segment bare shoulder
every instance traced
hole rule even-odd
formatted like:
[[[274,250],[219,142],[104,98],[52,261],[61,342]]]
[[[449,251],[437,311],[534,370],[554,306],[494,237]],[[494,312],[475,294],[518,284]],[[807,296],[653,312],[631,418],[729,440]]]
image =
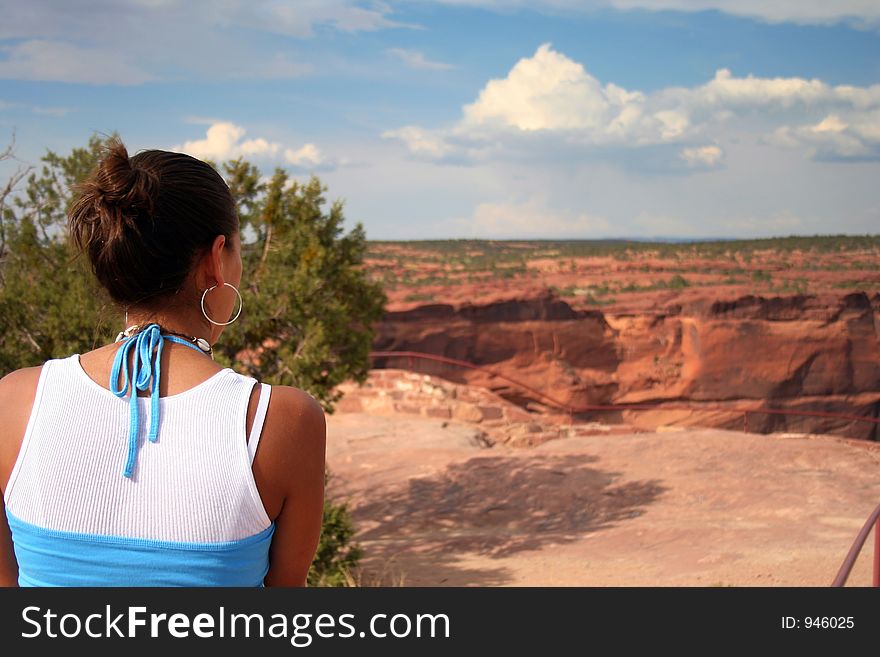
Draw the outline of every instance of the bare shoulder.
[[[324,417],[324,411],[320,404],[314,397],[304,390],[292,386],[278,385],[272,385],[272,399],[280,399],[283,406],[289,410],[304,414],[318,416]]]
[[[303,426],[323,431],[325,427],[325,414],[321,405],[315,398],[305,391],[295,387],[278,385],[272,387],[272,395],[269,401],[275,400],[276,408],[280,407],[280,414],[287,423],[294,422],[299,426]]]
[[[42,365],[15,370],[0,378],[0,485],[5,490],[5,485],[18,454],[33,405]]]
[[[326,420],[324,411],[321,405],[313,396],[301,389],[289,386],[273,385],[266,418],[267,428],[274,437],[275,448],[281,450],[292,449],[297,452],[310,451],[319,451],[323,454],[326,437]]]
[[[0,417],[7,421],[12,420],[14,415],[28,415],[34,399],[42,366],[22,368],[11,372],[0,378]]]

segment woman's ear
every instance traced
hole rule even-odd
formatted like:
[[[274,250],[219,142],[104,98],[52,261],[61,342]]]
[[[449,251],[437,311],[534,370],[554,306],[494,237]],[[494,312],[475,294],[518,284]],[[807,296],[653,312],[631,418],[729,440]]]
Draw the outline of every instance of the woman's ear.
[[[196,283],[200,286],[199,291],[215,286],[219,287],[223,286],[225,279],[223,269],[223,254],[226,244],[226,240],[225,236],[221,234],[216,237],[210,248],[205,251],[201,259],[199,266],[199,272],[196,278]]]

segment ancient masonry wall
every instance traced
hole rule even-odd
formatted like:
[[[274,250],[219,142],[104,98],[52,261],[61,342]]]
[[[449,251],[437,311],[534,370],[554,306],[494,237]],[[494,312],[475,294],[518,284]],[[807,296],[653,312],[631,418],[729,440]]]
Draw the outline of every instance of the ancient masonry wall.
[[[594,422],[572,423],[567,413],[529,412],[486,389],[455,383],[434,376],[397,369],[372,369],[364,385],[348,382],[338,385],[337,389],[346,394],[336,405],[336,412],[345,413],[358,412],[377,415],[414,414],[449,422],[461,422],[479,425],[482,430],[482,438],[487,445],[502,444],[519,447],[533,446],[557,438],[582,435],[627,434],[645,430],[626,425],[607,425]]]

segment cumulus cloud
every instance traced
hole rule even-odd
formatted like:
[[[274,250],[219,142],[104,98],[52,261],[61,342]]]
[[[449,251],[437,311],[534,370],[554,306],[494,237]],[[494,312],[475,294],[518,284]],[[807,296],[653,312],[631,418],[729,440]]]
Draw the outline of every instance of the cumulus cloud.
[[[729,69],[719,69],[711,81],[693,88],[668,88],[656,94],[657,103],[681,105],[695,111],[706,111],[720,109],[735,111],[746,109],[761,110],[772,109],[777,110],[806,109],[831,104],[842,104],[860,110],[880,105],[880,85],[865,87],[842,85],[833,87],[818,79],[806,80],[802,78],[759,78],[750,74],[742,78],[735,78]]]
[[[741,119],[756,117],[777,127],[796,121],[803,125],[821,110],[838,109],[849,127],[846,133],[826,131],[816,138],[814,129],[786,128],[770,142],[811,143],[820,140],[838,143],[837,154],[841,157],[856,156],[856,149],[844,145],[843,140],[858,140],[865,148],[858,156],[874,147],[869,144],[880,129],[880,84],[867,87],[831,86],[819,79],[735,77],[730,70],[721,69],[706,83],[692,87],[670,87],[650,93],[626,89],[611,82],[602,84],[582,65],[543,43],[532,56],[519,59],[505,77],[488,81],[473,102],[463,106],[460,120],[450,127],[433,130],[412,125],[384,132],[384,137],[401,140],[415,157],[441,162],[470,161],[508,154],[518,149],[582,150],[625,149],[680,144],[677,156],[692,168],[717,166],[724,155],[721,145],[705,146],[706,141],[717,141],[717,132]]]
[[[319,149],[313,143],[308,143],[299,149],[295,150],[289,148],[285,150],[285,160],[291,164],[300,167],[313,167],[323,165],[325,161]]]
[[[708,146],[685,148],[680,151],[680,157],[691,167],[714,167],[722,160],[723,152],[720,147],[713,145]]]
[[[596,141],[627,131],[645,120],[642,108],[646,97],[638,92],[630,92],[613,84],[603,86],[578,63],[553,50],[549,43],[542,44],[533,56],[519,60],[504,79],[489,80],[475,102],[463,107],[462,127],[484,127],[488,126],[511,127],[523,131],[549,130],[553,131],[574,130],[590,134]],[[659,122],[675,131],[682,130],[680,117],[669,117]]]
[[[566,210],[549,209],[546,199],[535,196],[519,202],[501,201],[484,202],[477,205],[470,217],[453,219],[449,221],[450,230],[461,236],[477,238],[523,238],[544,237],[548,235],[563,238],[594,237],[608,236],[612,230],[611,224],[603,217]]]
[[[202,159],[210,159],[221,161],[244,156],[250,157],[276,154],[282,147],[277,143],[271,143],[261,138],[241,141],[245,134],[245,129],[230,122],[222,122],[209,125],[204,139],[186,141],[181,145],[173,146],[172,150],[183,152]]]
[[[201,159],[210,159],[219,162],[240,157],[251,160],[283,161],[300,169],[326,169],[334,167],[336,163],[323,155],[315,144],[308,143],[297,149],[285,147],[279,142],[270,141],[264,138],[244,139],[246,132],[243,127],[227,121],[213,123],[209,126],[203,139],[192,140],[172,147],[171,150],[185,153]]]
[[[850,112],[847,118],[833,112],[814,125],[788,126],[779,127],[769,138],[768,142],[789,148],[807,147],[815,159],[831,161],[841,160],[846,161],[880,160],[880,108],[872,111],[863,113]]]
[[[391,48],[386,50],[388,54],[398,59],[410,68],[428,70],[446,70],[454,68],[451,64],[428,60],[423,53],[419,51],[397,48]]]
[[[382,137],[388,139],[397,139],[403,142],[411,152],[419,156],[424,156],[432,160],[442,160],[453,151],[452,147],[448,145],[440,134],[415,126],[405,126],[398,129],[383,132]]]

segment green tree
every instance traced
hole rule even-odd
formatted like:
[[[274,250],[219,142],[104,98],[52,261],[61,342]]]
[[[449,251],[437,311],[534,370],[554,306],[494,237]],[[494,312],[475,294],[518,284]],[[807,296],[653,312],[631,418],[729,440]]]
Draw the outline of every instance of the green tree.
[[[669,282],[668,287],[674,289],[680,289],[686,287],[690,285],[689,281],[679,274],[675,274]]]
[[[252,165],[239,159],[223,166],[239,208],[243,236],[249,233],[252,238],[243,244],[244,288],[241,292],[248,319],[228,326],[218,350],[218,360],[245,366],[251,375],[273,383],[304,388],[331,411],[341,395],[334,387],[345,380],[365,381],[369,371],[369,353],[374,333],[374,324],[381,318],[387,298],[380,283],[368,280],[363,264],[367,241],[360,222],[346,235],[342,235],[343,203],[335,200],[326,211],[325,188],[314,175],[307,183],[294,180],[279,168],[266,183],[260,182],[260,172]],[[256,349],[259,359],[242,359],[242,353]]]
[[[214,353],[217,362],[270,384],[297,386],[313,396],[329,415],[342,394],[333,388],[347,379],[363,383],[369,373],[369,352],[376,322],[382,317],[387,298],[381,284],[368,279],[363,263],[367,240],[360,222],[347,234],[342,234],[343,202],[336,201],[326,208],[326,188],[316,176],[302,183],[278,168],[266,183],[255,166],[239,158],[221,166],[240,211],[243,268],[241,293],[244,309],[238,321],[227,327]],[[76,148],[66,157],[47,151],[40,171],[19,173],[0,192],[0,375],[72,353],[89,351],[112,340],[119,328],[117,311],[91,273],[85,257],[76,257],[67,235],[67,211],[74,198],[70,189],[91,171],[100,157],[106,139],[94,135],[86,148]],[[343,576],[360,558],[360,548],[350,545],[353,530],[346,506],[327,502],[324,512],[324,531],[309,581],[326,585],[343,584]]]
[[[40,364],[48,359],[92,348],[100,341],[101,326],[106,320],[106,294],[99,288],[83,260],[75,258],[67,238],[66,213],[71,201],[70,186],[86,175],[97,161],[103,141],[93,136],[87,148],[74,149],[68,157],[62,158],[51,152],[44,157],[41,171],[28,174],[23,190],[7,196],[0,219],[2,227],[3,245],[0,269],[0,375],[24,367]]]

